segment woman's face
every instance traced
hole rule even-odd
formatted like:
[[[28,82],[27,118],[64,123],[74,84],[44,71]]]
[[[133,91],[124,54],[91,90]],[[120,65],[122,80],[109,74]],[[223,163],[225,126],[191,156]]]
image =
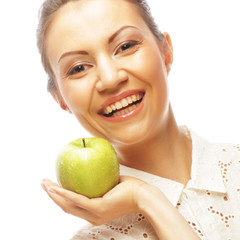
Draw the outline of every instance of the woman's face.
[[[151,32],[141,16],[136,6],[126,0],[83,0],[79,1],[71,1],[58,10],[51,24],[46,37],[46,49],[50,64],[55,76],[58,90],[53,95],[66,105],[84,127],[95,136],[105,137],[113,143],[120,143],[131,144],[153,136],[162,129],[166,123],[169,111],[169,105],[167,85],[167,70],[169,46],[158,41]]]

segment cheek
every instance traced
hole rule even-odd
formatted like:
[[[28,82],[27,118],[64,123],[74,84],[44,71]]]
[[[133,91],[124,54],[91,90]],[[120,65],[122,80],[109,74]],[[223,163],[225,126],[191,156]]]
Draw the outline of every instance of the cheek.
[[[91,94],[91,90],[92,88],[87,80],[79,80],[75,79],[77,80],[66,80],[66,82],[60,86],[60,90],[65,102],[73,113],[75,115],[85,115],[89,108],[90,104]]]
[[[136,70],[138,77],[147,83],[149,87],[149,93],[151,96],[151,104],[154,114],[159,114],[164,116],[167,109],[169,105],[169,96],[168,85],[167,76],[168,78],[167,70],[165,64],[164,58],[161,53],[158,47],[150,46],[145,51],[141,53],[141,56],[138,56],[137,64],[134,64],[134,66],[138,66]]]
[[[152,89],[152,93],[154,101],[153,102],[155,111],[161,113],[159,114],[164,115],[164,113],[167,109],[169,104],[169,94],[167,76],[168,78],[167,70],[165,64],[164,59],[161,55],[161,53],[158,54],[152,54],[151,58],[152,62],[151,66],[149,66],[151,74],[149,74],[149,84],[151,84],[153,88]]]
[[[156,46],[152,46],[148,45],[149,46],[145,47],[143,51],[139,51],[139,53],[135,55],[134,59],[130,66],[131,66],[132,72],[135,76],[135,77],[139,79],[143,79],[145,81],[150,84],[159,84],[159,86],[163,85],[166,83],[167,75],[166,66],[165,68],[164,60],[159,49],[157,45]]]
[[[71,111],[83,128],[89,132],[92,136],[100,137],[104,137],[101,132],[98,131],[98,128],[95,121],[90,113],[92,95],[94,90],[94,85],[95,84],[91,83],[90,79],[86,79],[82,80],[72,80],[65,84],[61,86],[61,89],[62,95],[66,103]]]

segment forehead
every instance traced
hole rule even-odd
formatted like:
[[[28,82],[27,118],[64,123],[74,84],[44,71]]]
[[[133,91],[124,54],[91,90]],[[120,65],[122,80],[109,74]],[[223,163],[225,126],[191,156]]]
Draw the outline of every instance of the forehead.
[[[48,30],[46,38],[52,48],[55,44],[54,41],[61,39],[62,43],[65,43],[73,41],[77,39],[82,42],[98,40],[99,37],[107,37],[113,33],[116,30],[125,25],[132,25],[144,29],[148,29],[143,19],[137,6],[130,1],[126,0],[80,0],[78,1],[71,1],[61,7],[54,16]]]
[[[57,10],[54,21],[58,20],[64,17],[66,21],[66,19],[72,16],[79,17],[81,16],[82,20],[87,20],[88,24],[95,21],[93,19],[101,19],[101,22],[104,21],[106,16],[113,16],[122,18],[128,16],[126,15],[133,16],[131,15],[141,17],[141,15],[137,5],[130,0],[78,0],[76,1],[69,1]]]

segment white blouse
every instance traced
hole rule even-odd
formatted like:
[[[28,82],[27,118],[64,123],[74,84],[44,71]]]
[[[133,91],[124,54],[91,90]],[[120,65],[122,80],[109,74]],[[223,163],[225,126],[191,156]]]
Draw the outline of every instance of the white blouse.
[[[157,187],[164,193],[169,200],[179,211],[201,239],[216,240],[240,240],[240,145],[215,143],[211,143],[198,136],[194,132],[190,132],[189,136],[192,140],[192,167],[191,178],[185,187],[180,183],[138,170],[123,166],[119,166],[121,174],[136,177]],[[87,225],[74,236],[71,240],[77,240],[82,239],[86,240],[90,239],[107,240],[144,240],[149,239],[154,240],[158,239],[153,229],[145,217],[140,214],[133,214],[121,217],[101,226]]]

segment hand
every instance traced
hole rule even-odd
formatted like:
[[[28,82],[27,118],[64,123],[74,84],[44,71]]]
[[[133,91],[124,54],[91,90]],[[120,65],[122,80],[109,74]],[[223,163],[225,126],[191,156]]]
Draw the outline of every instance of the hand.
[[[71,214],[86,220],[94,225],[100,225],[124,215],[136,212],[141,212],[146,216],[154,228],[159,239],[175,240],[177,235],[181,239],[198,240],[200,239],[186,221],[179,213],[175,207],[173,206],[159,189],[140,180],[132,177],[125,176],[121,176],[119,184],[107,193],[102,198],[94,198],[90,199],[84,196],[64,189],[58,186],[58,185],[47,179],[43,180],[42,185],[45,190],[51,199],[67,213]]]
[[[86,220],[94,225],[100,225],[104,223],[108,222],[121,216],[139,211],[138,202],[136,198],[139,187],[146,184],[146,183],[138,179],[132,177],[126,176],[120,176],[119,184],[109,191],[103,197],[99,198],[94,198],[90,199],[82,195],[64,189],[59,186],[51,181],[47,179],[43,180],[42,186],[52,200],[65,211],[65,212],[81,218]]]

